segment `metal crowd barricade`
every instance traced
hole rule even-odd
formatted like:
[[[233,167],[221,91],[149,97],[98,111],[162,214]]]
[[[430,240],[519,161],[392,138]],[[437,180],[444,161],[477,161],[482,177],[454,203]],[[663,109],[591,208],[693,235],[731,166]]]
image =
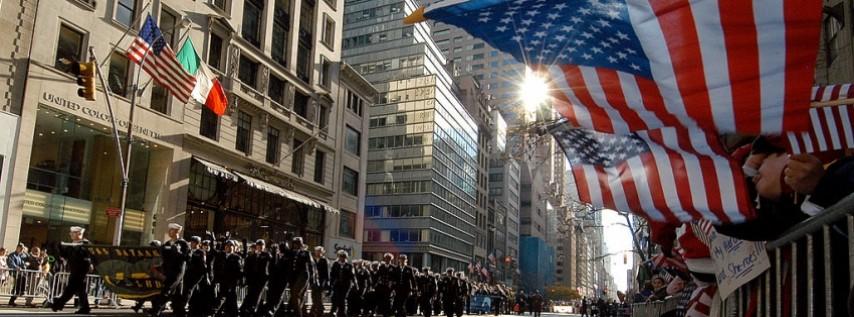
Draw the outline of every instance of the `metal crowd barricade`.
[[[676,307],[679,303],[679,298],[674,296],[666,299],[662,301],[657,301],[645,303],[640,303],[632,304],[632,317],[658,317],[662,315],[667,312],[671,311],[676,310]]]
[[[0,297],[7,297],[16,296],[22,299],[28,299],[36,303],[41,304],[48,302],[54,297],[60,296],[64,288],[68,283],[68,273],[63,272],[57,273],[49,273],[33,270],[0,270]],[[106,288],[100,276],[91,274],[87,276],[87,290],[90,300],[97,306],[119,307],[116,296]]]
[[[766,244],[772,265],[764,274],[738,289],[723,302],[720,316],[745,316],[751,314],[755,316],[805,316],[812,317],[845,315],[852,285],[854,285],[854,193],[819,214],[796,226],[777,239]]]

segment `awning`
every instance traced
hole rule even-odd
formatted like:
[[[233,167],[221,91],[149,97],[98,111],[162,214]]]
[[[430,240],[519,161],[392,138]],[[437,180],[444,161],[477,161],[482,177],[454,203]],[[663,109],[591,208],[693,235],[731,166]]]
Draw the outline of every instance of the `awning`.
[[[238,176],[233,173],[229,171],[224,167],[218,165],[204,160],[197,157],[193,157],[196,161],[202,164],[205,168],[207,172],[213,175],[234,181],[239,181]]]
[[[248,185],[254,188],[265,191],[270,193],[277,194],[300,203],[316,208],[324,209],[330,212],[337,212],[337,210],[329,205],[303,195],[280,187],[267,182],[238,172],[233,172],[241,178],[245,180]]]

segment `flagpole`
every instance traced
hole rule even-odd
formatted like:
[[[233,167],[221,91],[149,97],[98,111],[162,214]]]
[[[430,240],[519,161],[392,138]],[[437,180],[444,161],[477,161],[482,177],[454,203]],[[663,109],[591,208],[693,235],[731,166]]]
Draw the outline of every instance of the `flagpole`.
[[[114,114],[111,99],[111,92],[109,87],[104,79],[100,66],[96,64],[95,70],[104,91],[108,111],[110,116],[116,148],[119,158],[119,166],[121,170],[123,180],[128,179],[128,175],[125,169],[125,163],[120,140],[117,123]],[[94,51],[94,47],[89,46],[90,60],[92,62],[97,62],[97,58]]]
[[[139,79],[152,48],[150,44],[146,49],[139,64],[135,80],[131,88],[132,95],[131,98],[128,122],[125,164],[123,174],[124,175],[121,186],[122,190],[120,205],[120,212],[115,224],[115,233],[113,239],[113,245],[119,246],[122,238],[122,232],[126,210],[127,197],[127,193],[129,185],[129,173],[131,162],[133,143],[133,119],[137,100]],[[154,41],[159,40],[158,36]]]

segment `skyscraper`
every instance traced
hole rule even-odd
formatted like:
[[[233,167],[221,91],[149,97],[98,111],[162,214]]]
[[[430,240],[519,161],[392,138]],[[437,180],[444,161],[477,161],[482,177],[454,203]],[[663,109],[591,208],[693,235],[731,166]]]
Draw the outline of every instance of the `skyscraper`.
[[[427,24],[404,25],[401,20],[418,6],[413,0],[390,0],[372,1],[356,0],[345,3],[344,59],[380,91],[378,103],[369,109],[368,168],[365,225],[364,258],[377,260],[386,252],[407,254],[412,265],[442,269],[446,267],[465,268],[473,256],[476,236],[477,156],[478,127],[455,94],[452,77],[444,68],[445,60],[432,38]]]

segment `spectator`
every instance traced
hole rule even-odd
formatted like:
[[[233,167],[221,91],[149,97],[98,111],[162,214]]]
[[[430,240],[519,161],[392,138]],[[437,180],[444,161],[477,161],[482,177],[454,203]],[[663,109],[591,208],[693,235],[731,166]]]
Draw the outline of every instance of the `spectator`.
[[[8,258],[6,253],[7,253],[6,249],[1,247],[0,248],[0,288],[4,287],[9,276],[9,272],[8,274],[9,268],[7,262]]]
[[[650,301],[656,301],[665,299],[667,295],[666,290],[667,283],[665,281],[663,277],[659,276],[655,276],[651,281],[653,289],[653,294],[649,298]]]
[[[14,272],[15,283],[13,291],[8,304],[11,306],[18,306],[15,302],[18,296],[23,295],[26,288],[26,273],[28,258],[25,250],[25,246],[23,243],[19,243],[16,248],[15,252],[8,256],[7,263],[10,271]]]
[[[39,247],[35,246],[31,250],[27,256],[28,259],[26,269],[32,272],[28,273],[30,280],[28,281],[29,287],[29,294],[34,295],[40,284],[42,282],[43,276],[41,272],[43,272],[43,267],[47,262]],[[26,306],[34,306],[32,302],[34,297],[30,296],[26,298]]]

